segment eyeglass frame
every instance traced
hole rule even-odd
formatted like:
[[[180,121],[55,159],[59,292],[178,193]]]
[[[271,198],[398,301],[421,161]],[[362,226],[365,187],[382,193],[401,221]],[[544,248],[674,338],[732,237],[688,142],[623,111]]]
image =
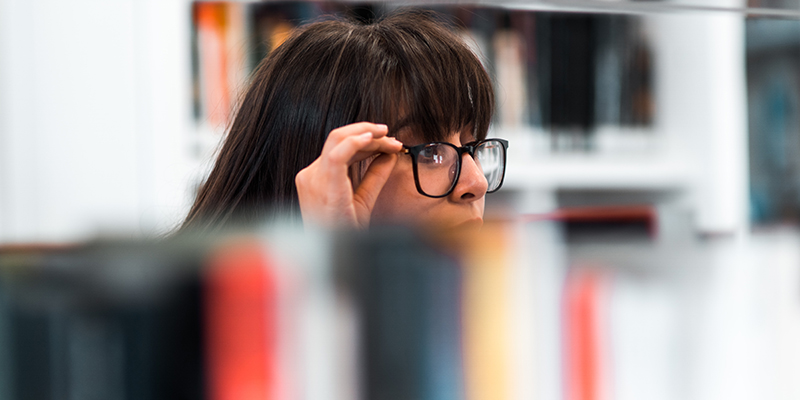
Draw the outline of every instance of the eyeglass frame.
[[[490,141],[499,142],[503,149],[503,170],[500,182],[496,188],[491,191],[487,190],[486,194],[493,193],[499,190],[503,184],[506,170],[508,141],[504,139],[496,138],[490,138],[468,143],[460,147],[448,142],[430,142],[412,146],[403,146],[402,154],[409,154],[412,158],[413,171],[415,183],[418,192],[426,197],[435,198],[441,198],[449,196],[454,190],[459,180],[463,161],[463,154],[467,153],[475,160],[475,149],[482,144]],[[445,194],[436,196],[425,193],[421,187],[418,170],[418,163],[417,158],[422,150],[431,145],[446,145],[455,149],[458,155],[457,160],[457,167],[455,177],[452,184]]]

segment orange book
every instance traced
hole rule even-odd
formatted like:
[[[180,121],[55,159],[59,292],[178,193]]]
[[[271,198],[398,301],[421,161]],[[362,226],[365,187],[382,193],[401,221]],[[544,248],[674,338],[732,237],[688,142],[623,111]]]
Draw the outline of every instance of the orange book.
[[[223,248],[212,257],[205,279],[204,311],[206,319],[207,388],[211,400],[268,399],[278,399],[280,374],[278,348],[278,280],[262,244],[255,242],[237,244]]]
[[[211,2],[198,2],[194,4],[198,41],[201,96],[202,110],[212,127],[224,126],[228,122],[231,101],[229,84],[226,36],[227,13],[226,4]]]
[[[508,233],[503,224],[486,224],[474,246],[469,246],[463,270],[463,335],[466,399],[471,400],[496,399],[511,399],[509,330],[510,323],[509,284],[509,272],[507,254]]]

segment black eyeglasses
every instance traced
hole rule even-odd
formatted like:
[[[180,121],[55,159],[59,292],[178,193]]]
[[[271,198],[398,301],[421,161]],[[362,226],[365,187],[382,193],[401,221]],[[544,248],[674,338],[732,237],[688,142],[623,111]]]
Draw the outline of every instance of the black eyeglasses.
[[[487,193],[492,193],[498,190],[502,185],[505,171],[508,140],[494,138],[468,143],[461,147],[445,142],[426,143],[410,147],[405,147],[403,152],[411,155],[413,162],[413,169],[416,187],[419,193],[429,197],[438,198],[448,196],[454,189],[458,181],[461,170],[463,153],[467,153],[474,159],[486,178],[488,185]]]

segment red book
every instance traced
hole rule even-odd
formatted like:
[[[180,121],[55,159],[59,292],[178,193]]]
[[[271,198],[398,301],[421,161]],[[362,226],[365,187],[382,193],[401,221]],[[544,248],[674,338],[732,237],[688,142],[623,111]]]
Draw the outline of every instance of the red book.
[[[607,373],[604,369],[602,355],[607,353],[603,347],[606,343],[603,339],[603,295],[606,279],[602,272],[589,269],[578,269],[572,271],[567,278],[563,302],[565,382],[565,400],[600,400],[606,397]]]
[[[217,400],[278,399],[279,364],[277,351],[278,299],[278,280],[262,244],[251,242],[237,244],[223,248],[212,257],[206,277],[205,299],[207,368],[207,376],[209,399]]]
[[[644,205],[640,206],[613,206],[570,208],[560,209],[551,213],[541,214],[536,214],[523,216],[523,220],[528,221],[534,221],[547,220],[558,221],[566,223],[604,223],[608,224],[637,223],[646,226],[649,236],[654,239],[657,235],[658,229],[658,212],[651,206]]]

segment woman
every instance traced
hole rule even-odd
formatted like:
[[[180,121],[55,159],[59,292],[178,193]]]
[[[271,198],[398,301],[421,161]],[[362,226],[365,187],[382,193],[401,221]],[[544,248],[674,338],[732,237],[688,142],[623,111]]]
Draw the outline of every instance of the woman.
[[[377,222],[398,222],[445,227],[477,228],[482,224],[485,194],[500,187],[505,163],[505,141],[479,142],[485,138],[494,108],[494,97],[490,79],[476,56],[429,12],[401,12],[369,25],[342,21],[317,22],[301,28],[261,62],[244,97],[214,167],[182,226],[199,231],[228,225],[235,221],[258,221],[281,214],[300,212],[304,223],[334,227],[365,228]]]

